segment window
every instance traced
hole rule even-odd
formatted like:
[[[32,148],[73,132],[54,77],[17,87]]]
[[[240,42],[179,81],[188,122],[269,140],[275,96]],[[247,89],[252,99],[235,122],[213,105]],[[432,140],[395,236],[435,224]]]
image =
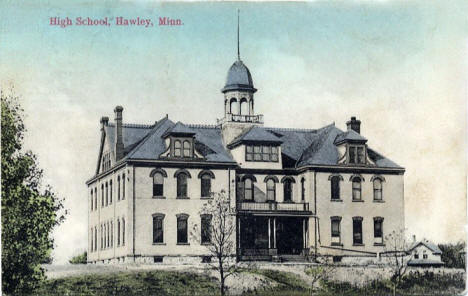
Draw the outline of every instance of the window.
[[[95,200],[94,205],[96,211],[98,207],[98,199],[97,192],[97,188],[95,188],[94,191],[94,198]]]
[[[353,201],[358,201],[362,200],[361,193],[361,179],[358,177],[354,177],[352,180],[352,197]]]
[[[340,177],[338,176],[334,176],[332,177],[331,178],[331,199],[334,200],[340,200]]]
[[[201,218],[201,243],[203,244],[210,243],[211,241],[211,224],[212,216],[210,215],[202,215]]]
[[[191,155],[191,147],[190,142],[186,140],[186,141],[183,142],[183,156],[186,157],[190,157]]]
[[[109,184],[110,188],[108,189],[110,190],[109,194],[110,204],[112,204],[112,191],[113,193],[112,184],[112,179]]]
[[[181,142],[179,140],[175,140],[174,145],[174,157],[181,157]]]
[[[208,174],[203,174],[201,178],[201,197],[210,197],[211,191],[211,176]]]
[[[126,231],[125,222],[125,218],[122,218],[122,245],[125,245],[125,237]]]
[[[382,199],[382,180],[378,178],[375,178],[373,182],[374,200],[379,201],[383,200]]]
[[[153,175],[153,196],[164,196],[164,182],[163,175],[160,173],[158,172]]]
[[[374,243],[378,244],[382,244],[383,242],[383,218],[381,217],[375,217],[374,220]]]
[[[284,194],[284,202],[292,202],[292,183],[290,179],[286,179],[283,184]]]
[[[92,212],[93,210],[93,189],[91,189],[91,193],[90,208]]]
[[[267,193],[267,201],[275,201],[275,187],[276,185],[274,180],[270,178],[271,179],[268,179],[266,183]]]
[[[428,254],[427,256],[426,250],[423,250],[423,259],[428,259]]]
[[[416,250],[414,254],[414,259],[419,259],[419,255]]]
[[[119,218],[117,221],[117,246],[120,246],[120,242],[121,234],[120,235],[121,228],[121,224]]]
[[[153,243],[163,243],[164,239],[163,232],[163,226],[164,214],[157,214],[153,215]]]
[[[93,240],[93,236],[94,238],[93,233],[93,228],[91,228],[90,233],[90,252],[94,251],[93,250],[93,245],[94,247]]]
[[[355,245],[359,245],[363,244],[362,235],[362,217],[353,217],[353,244]]]
[[[270,162],[268,161],[277,162],[278,160],[278,147],[274,146],[264,145],[262,146],[258,145],[247,145],[246,148],[246,161],[257,161]]]
[[[110,224],[110,236],[111,234],[110,242],[110,246],[113,247],[113,237],[114,239],[113,234],[114,234],[113,221],[111,221]]]
[[[331,217],[331,244],[340,244],[341,242],[341,233],[340,229],[341,217],[338,217],[334,216],[336,217]]]
[[[125,174],[123,174],[122,177],[122,200],[125,200],[125,182],[126,184],[125,180],[126,182],[125,178]]]
[[[107,229],[106,227],[107,233],[107,247],[110,247],[110,225],[108,221],[107,223]]]
[[[365,147],[363,146],[349,146],[349,163],[352,164],[365,164]]]
[[[187,219],[188,221],[188,215],[182,214],[177,216],[177,243],[180,244],[187,244],[188,242],[187,229],[188,231]]]
[[[101,187],[101,207],[104,207],[104,184],[102,184]]]
[[[187,197],[187,176],[185,173],[181,173],[177,175],[177,197]]]
[[[109,202],[108,195],[108,184],[106,181],[105,186],[105,204],[107,207],[109,203],[107,202]]]
[[[103,246],[103,226],[101,223],[100,228],[100,247],[102,250]]]
[[[96,251],[98,247],[97,244],[97,226],[95,226],[94,231],[94,239],[95,237],[94,242],[94,250]]]
[[[253,200],[253,182],[250,178],[246,178],[244,181],[244,199],[247,200]]]
[[[305,180],[303,177],[301,180],[301,201],[305,201]]]
[[[120,189],[120,176],[118,176],[117,179],[117,197],[119,202],[120,200],[121,195],[120,191],[121,187]]]

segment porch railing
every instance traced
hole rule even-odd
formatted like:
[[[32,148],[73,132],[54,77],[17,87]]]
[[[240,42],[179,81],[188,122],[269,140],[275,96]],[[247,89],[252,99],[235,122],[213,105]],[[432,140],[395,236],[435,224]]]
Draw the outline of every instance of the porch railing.
[[[238,210],[249,211],[309,211],[309,203],[283,203],[273,202],[269,203],[247,202],[240,202],[238,205]]]

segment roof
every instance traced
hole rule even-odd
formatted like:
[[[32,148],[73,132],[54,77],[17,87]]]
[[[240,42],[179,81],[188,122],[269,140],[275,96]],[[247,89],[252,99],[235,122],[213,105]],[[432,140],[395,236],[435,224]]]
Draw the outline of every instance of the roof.
[[[229,149],[243,142],[249,142],[272,143],[281,145],[281,149],[284,168],[297,168],[316,165],[337,165],[339,156],[336,139],[344,134],[356,138],[355,134],[342,131],[331,124],[318,129],[290,129],[253,126],[247,129],[228,145],[224,145],[220,126],[196,125],[186,124],[179,122],[175,123],[165,117],[153,125],[123,124],[124,159],[155,160],[168,150],[165,137],[171,134],[187,135],[194,136],[195,150],[204,157],[206,161],[224,163],[235,163]],[[395,163],[368,147],[368,157],[376,163],[377,167],[404,169]],[[104,129],[112,151],[114,148],[114,124],[108,124]],[[428,245],[439,249],[433,244]]]
[[[444,265],[444,262],[436,260],[424,259],[411,259],[408,263],[408,265],[413,265],[417,266],[426,265]]]
[[[442,252],[438,246],[430,241],[424,239],[420,241],[414,243],[410,246],[409,251],[411,251],[420,245],[424,245],[425,246],[429,249],[435,254],[442,254]]]
[[[246,142],[251,142],[270,143],[281,144],[283,141],[276,135],[263,128],[256,126],[252,126],[243,132],[231,142],[228,146],[230,148],[234,147],[241,143]]]
[[[367,142],[367,139],[355,131],[353,130],[349,130],[347,131],[342,133],[337,136],[334,142],[337,144],[348,141],[355,142]]]
[[[228,91],[235,90],[245,90],[255,92],[256,90],[254,87],[252,78],[251,74],[249,70],[241,60],[237,60],[230,68],[227,75],[225,87],[221,91],[224,93]]]

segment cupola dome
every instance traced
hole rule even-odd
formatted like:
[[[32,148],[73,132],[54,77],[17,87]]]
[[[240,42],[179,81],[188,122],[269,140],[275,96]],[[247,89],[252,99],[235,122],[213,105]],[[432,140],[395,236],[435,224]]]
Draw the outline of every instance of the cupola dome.
[[[255,92],[258,90],[254,88],[252,77],[249,70],[241,60],[237,60],[230,68],[227,75],[226,83],[224,87],[221,91],[224,93],[231,91],[237,90]]]

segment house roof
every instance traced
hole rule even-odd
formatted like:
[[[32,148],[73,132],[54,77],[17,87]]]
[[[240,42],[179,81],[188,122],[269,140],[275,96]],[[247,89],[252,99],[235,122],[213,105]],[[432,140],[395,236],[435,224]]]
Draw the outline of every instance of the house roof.
[[[438,246],[430,241],[423,239],[423,240],[415,242],[410,246],[409,251],[411,251],[417,247],[421,245],[423,245],[427,247],[429,249],[435,254],[442,254],[442,252]]]
[[[367,142],[367,139],[355,131],[353,130],[349,130],[347,131],[342,133],[337,136],[334,142],[337,144],[347,141],[356,142]]]
[[[338,150],[336,144],[336,139],[341,138],[366,139],[354,132],[343,132],[332,124],[323,127],[319,129],[289,129],[254,126],[247,129],[226,147],[223,142],[220,126],[197,125],[185,124],[179,122],[175,123],[165,117],[153,125],[146,125],[124,124],[122,130],[124,146],[124,159],[157,160],[168,149],[165,137],[171,133],[195,136],[195,150],[202,155],[206,161],[224,163],[229,162],[236,163],[228,149],[242,142],[276,143],[281,146],[283,159],[289,158],[288,167],[302,167],[312,165],[337,165],[339,158]],[[375,162],[378,167],[404,169],[395,163],[368,147],[368,157]],[[115,128],[114,124],[108,124],[104,130],[113,152],[114,146]]]

